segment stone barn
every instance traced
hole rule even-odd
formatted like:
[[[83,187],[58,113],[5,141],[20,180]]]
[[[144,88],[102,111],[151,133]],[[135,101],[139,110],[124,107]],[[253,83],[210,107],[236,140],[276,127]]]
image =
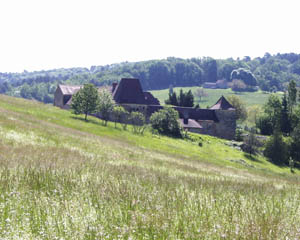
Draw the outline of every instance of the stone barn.
[[[72,95],[76,93],[82,86],[63,85],[59,84],[54,94],[54,106],[56,106],[65,109],[69,109],[71,104]]]

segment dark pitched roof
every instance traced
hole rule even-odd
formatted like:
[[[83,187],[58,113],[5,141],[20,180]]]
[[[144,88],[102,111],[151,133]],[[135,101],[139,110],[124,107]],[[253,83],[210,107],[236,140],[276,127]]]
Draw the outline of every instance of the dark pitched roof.
[[[233,110],[234,108],[226,99],[223,95],[216,103],[216,104],[211,107],[210,109],[219,110],[219,109],[224,110]]]
[[[179,119],[179,121],[182,127],[185,128],[196,128],[200,129],[203,128],[198,122],[192,119],[188,119],[188,121],[189,122],[185,123],[184,119]]]
[[[142,90],[141,83],[140,85],[139,79],[131,78],[122,78],[120,82],[116,87],[115,91],[113,93],[113,97],[116,102],[116,103],[125,104],[129,103],[134,104],[146,104],[146,102],[144,94]]]
[[[160,103],[158,99],[153,96],[150,92],[144,92],[144,94],[145,100],[147,105],[160,105]]]
[[[215,113],[215,110],[209,109],[199,109],[187,107],[174,107],[179,113],[179,117],[182,118],[187,118],[197,120],[211,120],[215,122],[217,122],[219,121]]]
[[[187,107],[172,107],[179,112],[179,118],[183,118],[181,119],[187,118],[192,119],[197,121],[200,120],[208,120],[216,122],[220,122],[219,121],[215,113],[215,110],[207,109],[198,109]],[[147,115],[150,116],[155,112],[161,110],[159,109],[163,109],[163,106],[157,105],[151,105],[147,106]]]

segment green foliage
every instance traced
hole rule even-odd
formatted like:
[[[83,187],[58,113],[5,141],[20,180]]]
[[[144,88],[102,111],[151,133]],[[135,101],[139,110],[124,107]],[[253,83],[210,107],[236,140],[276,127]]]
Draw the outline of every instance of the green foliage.
[[[284,123],[285,119],[282,118],[282,114],[288,109],[285,109],[286,105],[286,98],[284,96],[283,98],[285,102],[285,103],[282,103],[282,102],[278,96],[274,94],[271,94],[268,99],[268,100],[264,106],[264,113],[260,116],[258,118],[256,124],[257,128],[260,129],[261,134],[268,135],[272,134],[276,126],[283,129],[286,128],[288,131],[289,125]]]
[[[237,141],[243,141],[243,135],[242,137],[243,130],[239,127],[236,128],[235,139]]]
[[[176,92],[171,92],[173,93],[169,93],[169,97],[166,101],[165,99],[165,103],[170,105],[179,106],[177,97]]]
[[[271,94],[273,95],[270,95],[267,102],[264,106],[264,111],[270,118],[271,122],[274,127],[280,124],[281,114],[282,104],[280,99],[277,95]]]
[[[291,134],[291,141],[290,154],[292,158],[297,164],[298,165],[300,165],[300,124],[298,124],[294,129],[292,133]]]
[[[289,113],[290,113],[288,109],[288,103],[287,98],[285,93],[282,99],[282,105],[281,114],[280,123],[281,131],[286,134],[288,134],[292,131],[292,127],[291,118]]]
[[[32,92],[28,84],[24,84],[21,89],[20,92],[21,97],[28,99],[31,99],[32,97]]]
[[[112,112],[114,108],[115,103],[113,99],[112,95],[108,89],[103,88],[99,91],[98,98],[99,98],[98,109],[100,116],[103,120],[104,122],[105,127],[106,125],[110,115]]]
[[[280,131],[281,130],[276,129],[275,128],[274,133],[266,143],[265,147],[264,154],[270,161],[276,164],[281,165],[288,164],[289,154],[288,150],[288,146],[287,144],[284,140]]]
[[[144,114],[140,112],[131,112],[130,117],[130,121],[132,125],[132,129],[134,133],[143,134],[147,126],[146,127],[146,122]]]
[[[170,136],[178,137],[182,137],[182,135],[180,127],[178,120],[179,120],[179,116],[177,111],[172,108],[168,107],[167,107],[163,109],[162,109],[157,112],[153,113],[150,118],[150,123],[152,128],[158,130],[159,133],[162,134]]]
[[[217,80],[217,61],[215,59],[207,57],[208,58],[203,58],[202,63],[202,67],[204,71],[204,81],[207,82],[216,82]]]
[[[11,84],[9,82],[5,81],[6,82],[0,83],[0,94],[4,94],[12,90]]]
[[[115,124],[115,129],[117,125],[117,122],[121,123],[123,118],[125,117],[123,116],[127,113],[124,113],[127,111],[121,106],[114,106],[112,112],[113,117]]]
[[[72,96],[72,101],[71,108],[73,109],[73,113],[76,114],[85,114],[85,120],[87,120],[87,114],[91,114],[96,112],[99,106],[99,100],[98,91],[96,87],[92,84],[85,84],[77,93]]]
[[[293,110],[293,108],[297,102],[297,93],[296,84],[294,80],[293,80],[289,82],[288,89],[288,104],[290,112],[294,111]]]
[[[263,114],[259,116],[256,121],[256,127],[261,131],[259,132],[263,135],[271,135],[273,132],[273,126],[271,118],[267,115],[265,114]]]
[[[242,92],[247,90],[247,86],[246,85],[243,81],[238,79],[234,79],[230,85],[232,90],[238,92]]]
[[[257,148],[258,150],[259,143],[256,137],[255,132],[255,128],[251,129],[249,135],[244,138],[244,144],[243,151],[244,151],[250,154],[251,155],[249,156],[254,155],[257,153]]]
[[[246,85],[251,86],[255,86],[257,85],[257,81],[255,77],[250,70],[243,68],[238,68],[240,69],[233,70],[231,74],[231,81],[235,79],[237,79],[243,81]]]
[[[242,122],[246,120],[247,118],[247,111],[245,103],[242,100],[239,96],[235,95],[230,95],[232,96],[227,97],[228,102],[235,108],[236,112],[236,116],[237,120],[241,121]]]
[[[169,92],[169,98],[166,100],[165,101],[166,104],[169,104],[175,106],[189,107],[193,107],[194,105],[194,97],[191,90],[185,93],[181,88],[179,96],[177,98],[176,92],[173,92],[171,95]]]

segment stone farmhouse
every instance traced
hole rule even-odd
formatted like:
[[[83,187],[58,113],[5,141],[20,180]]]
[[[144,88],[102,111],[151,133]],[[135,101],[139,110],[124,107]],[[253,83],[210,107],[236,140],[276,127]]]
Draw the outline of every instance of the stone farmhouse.
[[[179,114],[181,126],[186,130],[192,132],[206,134],[227,139],[235,139],[236,119],[235,110],[231,104],[222,96],[213,106],[207,109],[203,109],[187,107],[173,107]],[[143,92],[139,79],[127,78],[123,78],[119,83],[115,83],[109,88],[116,103],[117,104],[123,106],[128,112],[139,111],[145,114],[147,121],[153,113],[163,108],[160,104],[159,100],[153,96],[150,92]],[[58,85],[58,86],[54,95],[54,105],[64,109],[69,109],[72,101],[72,95],[76,93],[82,86]]]

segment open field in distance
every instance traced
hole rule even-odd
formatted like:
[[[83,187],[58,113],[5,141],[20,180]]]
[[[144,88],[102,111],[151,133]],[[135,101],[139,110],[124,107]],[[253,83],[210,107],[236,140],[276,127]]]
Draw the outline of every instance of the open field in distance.
[[[200,107],[203,108],[209,107],[215,104],[216,102],[222,95],[226,97],[232,95],[236,95],[240,97],[244,101],[247,106],[260,105],[261,105],[265,104],[268,98],[271,93],[261,91],[253,92],[235,92],[230,89],[207,89],[203,88],[203,90],[209,95],[200,100],[196,97],[195,98],[195,104],[199,103]],[[152,94],[157,98],[158,98],[161,104],[164,104],[166,99],[168,99],[169,89],[165,89],[163,90],[159,90],[151,91]],[[187,87],[179,88],[181,87],[177,87],[173,89],[178,95],[181,88],[185,92],[191,89],[193,94],[198,87]],[[279,92],[275,94],[278,94],[279,96],[283,96],[281,92]]]

